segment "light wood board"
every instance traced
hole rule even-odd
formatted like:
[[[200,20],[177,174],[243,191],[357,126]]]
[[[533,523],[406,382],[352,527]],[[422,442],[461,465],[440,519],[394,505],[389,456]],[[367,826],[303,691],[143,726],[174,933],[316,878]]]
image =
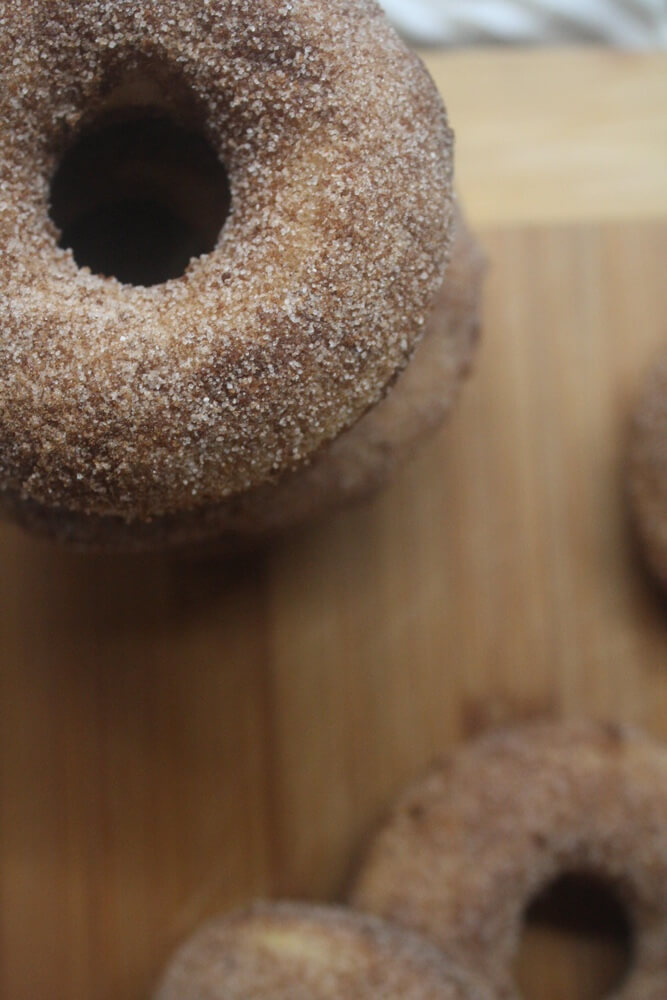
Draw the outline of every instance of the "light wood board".
[[[492,724],[541,715],[593,715],[627,720],[667,738],[667,624],[664,608],[640,568],[625,518],[622,469],[628,413],[640,374],[666,333],[664,265],[667,243],[664,167],[652,138],[667,112],[667,58],[582,52],[433,56],[430,65],[450,101],[461,148],[459,180],[492,262],[486,293],[484,341],[475,372],[449,425],[423,448],[390,489],[370,503],[293,532],[244,562],[193,566],[162,558],[84,558],[35,541],[9,526],[0,527],[0,996],[5,1000],[138,1000],[144,998],[172,947],[204,918],[260,894],[332,899],[340,895],[375,823],[396,793],[433,755]],[[542,104],[543,86],[575,109],[590,100],[578,88],[600,75],[607,155]],[[572,970],[572,1000],[589,1000],[582,964]],[[537,156],[532,122],[541,121],[550,154]],[[509,114],[498,130],[490,118],[504,102]],[[520,194],[511,164],[527,166]],[[619,214],[617,194],[625,184],[629,201]],[[533,963],[547,962],[536,945]]]

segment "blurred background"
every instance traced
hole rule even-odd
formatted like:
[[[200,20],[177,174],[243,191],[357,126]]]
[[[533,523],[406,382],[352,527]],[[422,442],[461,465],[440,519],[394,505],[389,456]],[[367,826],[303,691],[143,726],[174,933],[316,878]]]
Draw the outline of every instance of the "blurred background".
[[[568,43],[597,43],[637,49],[667,48],[667,0],[380,0],[388,14],[403,35],[414,43],[459,45],[501,43],[511,44]]]

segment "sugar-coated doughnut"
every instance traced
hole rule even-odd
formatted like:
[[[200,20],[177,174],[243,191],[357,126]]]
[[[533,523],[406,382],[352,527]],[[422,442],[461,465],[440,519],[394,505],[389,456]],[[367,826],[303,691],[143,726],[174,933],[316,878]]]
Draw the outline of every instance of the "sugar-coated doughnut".
[[[157,992],[156,1000],[381,1000],[482,1000],[491,996],[479,983],[451,965],[437,949],[416,936],[387,925],[380,920],[340,908],[276,903],[258,905],[207,925],[176,953]]]
[[[662,586],[667,589],[667,348],[664,348],[647,378],[641,393],[633,425],[629,466],[629,491],[632,509],[639,537],[648,563]]]
[[[87,0],[72,4],[45,4],[32,0],[7,0],[0,8],[0,36],[5,53],[0,74],[0,498],[8,514],[74,541],[167,542],[203,517],[205,534],[225,529],[225,519],[248,495],[304,466],[383,399],[410,358],[434,310],[454,236],[451,135],[441,101],[423,66],[392,30],[374,0]],[[214,164],[206,164],[197,201],[194,160],[157,156],[166,120],[210,146],[228,174],[229,214],[212,250],[193,257],[183,275],[152,284],[129,284],[78,265],[72,250],[59,245],[65,228],[76,230],[83,200],[103,198],[106,179],[168,191],[177,215],[183,199],[173,176],[181,170],[196,225],[207,227],[207,208],[219,210],[214,194]],[[114,156],[120,142],[98,139],[106,127],[141,147],[141,178],[103,162],[86,192],[77,172],[61,183],[63,158],[88,142]],[[95,156],[78,153],[78,170]]]
[[[129,522],[119,517],[82,516],[5,498],[14,518],[36,533],[50,535],[84,548],[137,550],[175,546],[206,546],[211,538],[226,539],[233,547],[240,538],[256,538],[290,526],[322,510],[363,498],[387,482],[398,464],[409,456],[423,435],[437,428],[454,402],[463,376],[471,364],[480,326],[481,283],[486,265],[477,243],[458,212],[452,259],[424,333],[407,368],[401,372],[385,398],[302,468],[282,476],[277,482],[258,487],[222,503],[182,514]]]
[[[662,1000],[667,994],[667,748],[620,726],[583,723],[537,724],[488,736],[445,759],[404,795],[372,847],[353,892],[354,904],[426,935],[455,960],[479,971],[506,998],[518,999],[512,971],[527,905],[562,874],[590,874],[607,882],[625,908],[634,934],[633,965],[615,1000]]]

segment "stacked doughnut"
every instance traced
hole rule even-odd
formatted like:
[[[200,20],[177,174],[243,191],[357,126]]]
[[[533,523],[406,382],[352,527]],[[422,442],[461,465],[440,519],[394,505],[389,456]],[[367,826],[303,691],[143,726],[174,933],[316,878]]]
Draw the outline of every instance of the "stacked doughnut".
[[[0,78],[0,508],[28,527],[85,547],[146,548],[205,541],[225,533],[259,534],[366,492],[382,482],[417,437],[440,420],[471,357],[478,321],[480,256],[456,211],[452,189],[452,136],[440,98],[423,66],[391,29],[375,0],[214,0],[84,0],[72,5],[9,0],[0,9],[0,36],[5,53]]]
[[[208,925],[178,952],[166,974],[157,999],[255,1000],[381,998],[519,998],[513,972],[523,921],[530,902],[562,875],[592,876],[606,884],[626,911],[633,935],[633,965],[617,1000],[663,1000],[667,993],[667,750],[639,733],[614,725],[581,722],[565,724],[535,724],[488,736],[446,758],[404,794],[372,846],[350,898],[356,908],[376,914],[382,921],[339,909],[265,905]]]

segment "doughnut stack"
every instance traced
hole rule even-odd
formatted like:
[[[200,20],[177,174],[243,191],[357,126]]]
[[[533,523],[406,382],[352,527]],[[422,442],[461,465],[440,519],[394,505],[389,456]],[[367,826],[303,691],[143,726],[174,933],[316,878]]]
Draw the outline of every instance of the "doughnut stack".
[[[477,333],[482,258],[454,205],[452,135],[440,97],[423,66],[391,29],[375,0],[215,0],[81,0],[74,5],[8,0],[0,10],[0,35],[5,52],[0,79],[0,510],[34,531],[89,549],[143,549],[206,543],[224,536],[259,536],[380,486],[423,433],[440,423],[470,362]]]

